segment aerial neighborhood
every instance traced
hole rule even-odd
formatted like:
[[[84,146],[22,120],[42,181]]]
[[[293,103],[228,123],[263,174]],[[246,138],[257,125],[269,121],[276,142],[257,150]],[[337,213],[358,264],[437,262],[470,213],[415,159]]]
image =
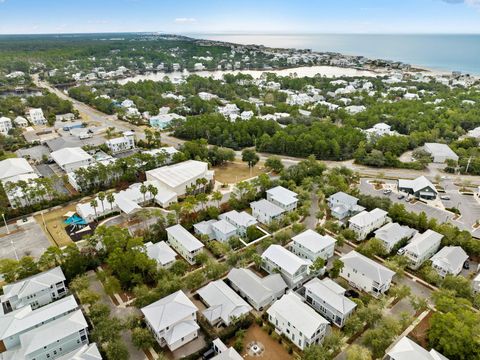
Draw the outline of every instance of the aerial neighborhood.
[[[333,53],[237,44],[154,33],[79,37],[72,43],[48,36],[48,46],[38,39],[24,39],[32,55],[18,66],[0,58],[0,360],[95,359],[340,360],[373,359],[406,360],[480,359],[480,109],[479,80],[466,74],[430,72],[399,62]],[[335,68],[337,76],[305,76],[301,69]],[[5,50],[5,58],[19,56],[12,50]],[[284,69],[300,71],[286,75]]]

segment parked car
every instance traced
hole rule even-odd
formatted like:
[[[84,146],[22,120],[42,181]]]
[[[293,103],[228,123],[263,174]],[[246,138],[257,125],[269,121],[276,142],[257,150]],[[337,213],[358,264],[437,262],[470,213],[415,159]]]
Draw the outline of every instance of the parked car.
[[[359,296],[360,296],[358,292],[352,289],[350,289],[345,291],[345,296],[351,298],[359,298]]]
[[[405,248],[401,248],[397,251],[397,255],[403,255],[405,251]]]
[[[444,200],[450,200],[450,196],[446,195],[443,195],[439,197],[441,198],[439,199]]]
[[[401,194],[399,195],[398,195],[397,199],[401,200],[405,198],[405,195]]]
[[[383,189],[383,194],[386,195],[390,194],[390,193],[393,191],[389,189],[385,189],[384,191]]]
[[[467,270],[470,269],[470,265],[468,260],[466,260],[463,265],[463,268]]]

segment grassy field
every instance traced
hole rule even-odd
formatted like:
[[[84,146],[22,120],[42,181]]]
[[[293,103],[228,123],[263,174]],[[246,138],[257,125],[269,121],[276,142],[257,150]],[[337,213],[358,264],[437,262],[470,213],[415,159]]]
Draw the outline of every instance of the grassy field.
[[[215,173],[215,179],[220,182],[223,183],[231,184],[254,177],[267,172],[267,171],[264,167],[263,163],[259,163],[250,171],[246,163],[240,162],[231,162],[224,166],[214,167]]]
[[[75,203],[70,205],[66,206],[59,209],[44,212],[43,217],[45,221],[47,229],[46,234],[49,240],[55,245],[62,247],[72,243],[72,241],[68,235],[65,230],[65,226],[63,222],[65,219],[63,215],[70,211],[75,211]],[[35,218],[39,224],[43,224],[43,220],[41,215],[36,215]]]

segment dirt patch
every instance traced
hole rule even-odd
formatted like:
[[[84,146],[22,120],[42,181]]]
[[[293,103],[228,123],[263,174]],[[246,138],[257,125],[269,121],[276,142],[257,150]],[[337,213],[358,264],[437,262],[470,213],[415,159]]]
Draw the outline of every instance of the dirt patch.
[[[248,355],[247,347],[249,343],[254,342],[259,342],[263,345],[265,350],[262,354],[261,359],[264,360],[291,360],[292,356],[288,354],[285,348],[275,340],[270,337],[266,331],[265,331],[256,324],[253,324],[247,331],[245,335],[244,342],[244,350],[241,355],[245,359],[255,360],[259,358]],[[296,348],[295,351],[299,351]]]
[[[258,163],[254,168],[250,170],[246,163],[240,162],[231,162],[224,166],[218,166],[213,168],[215,171],[215,179],[222,183],[226,183],[231,184],[251,178],[267,172],[262,163]]]
[[[429,327],[430,329],[430,320],[434,313],[430,311],[428,315],[413,329],[409,335],[409,337],[419,344],[421,346],[425,348],[429,347],[428,346],[428,336],[427,338]]]
[[[43,219],[41,214],[34,217],[37,223],[43,225],[43,221],[45,219],[46,231],[42,225],[41,227],[45,232],[49,240],[55,245],[59,247],[67,246],[73,242],[65,230],[65,226],[64,221],[65,219],[64,214],[71,211],[76,212],[76,204],[70,204],[70,205],[54,210],[45,211],[43,215]]]

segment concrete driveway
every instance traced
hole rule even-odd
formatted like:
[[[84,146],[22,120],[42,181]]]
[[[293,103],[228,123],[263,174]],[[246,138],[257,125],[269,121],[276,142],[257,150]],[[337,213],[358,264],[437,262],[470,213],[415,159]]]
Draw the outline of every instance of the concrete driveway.
[[[13,259],[18,259],[24,256],[31,256],[38,259],[48,247],[52,245],[41,228],[39,224],[38,225],[32,217],[28,224],[26,224],[21,226],[9,225],[10,234],[8,234],[5,227],[0,228],[0,259],[8,258]]]

